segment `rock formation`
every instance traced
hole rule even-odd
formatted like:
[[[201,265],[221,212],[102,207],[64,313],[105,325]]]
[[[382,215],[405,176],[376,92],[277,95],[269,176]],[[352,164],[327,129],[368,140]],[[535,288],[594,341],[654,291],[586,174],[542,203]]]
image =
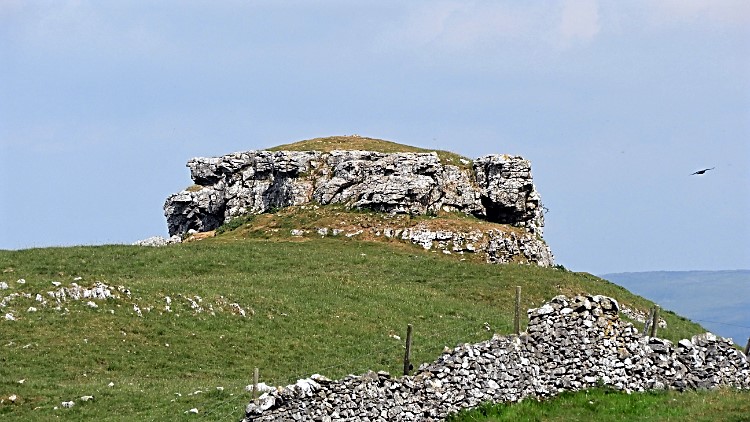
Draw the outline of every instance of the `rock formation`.
[[[476,253],[483,254],[489,263],[518,263],[525,264],[532,263],[545,267],[553,265],[553,258],[548,246],[527,231],[510,232],[497,229],[481,230],[482,229],[462,230],[457,228],[452,230],[433,229],[426,223],[418,223],[412,227],[404,228],[384,226],[378,226],[349,231],[334,228],[318,227],[314,232],[321,237],[332,236],[356,237],[365,233],[371,237],[383,237],[387,239],[397,239],[418,245],[427,250],[438,250],[446,254],[471,254]],[[311,234],[309,230],[292,229],[291,236],[303,236]],[[139,244],[151,246],[148,239]]]
[[[482,343],[461,345],[446,352],[431,364],[423,364],[414,376],[392,377],[387,372],[369,373],[333,381],[318,375],[285,387],[267,389],[257,402],[247,405],[245,421],[439,421],[462,409],[475,407],[484,402],[516,402],[528,397],[549,397],[566,390],[571,391],[602,385],[628,391],[672,388],[678,390],[727,386],[750,389],[750,365],[747,358],[728,340],[707,333],[679,341],[676,345],[667,340],[643,336],[629,323],[620,320],[617,300],[603,296],[557,297],[538,308],[529,310],[528,330],[519,336],[496,336]]]
[[[549,259],[540,265],[552,265],[551,254],[542,239],[544,221],[543,208],[531,176],[530,163],[519,156],[487,155],[473,161],[461,160],[462,166],[443,164],[437,153],[388,153],[369,151],[334,150],[330,152],[314,151],[247,151],[211,158],[194,158],[188,161],[194,186],[168,197],[164,206],[170,236],[184,234],[191,230],[201,232],[213,230],[235,217],[248,213],[258,214],[283,207],[315,203],[322,205],[338,204],[388,213],[420,215],[437,213],[441,211],[466,213],[491,222],[508,224],[525,230],[534,250],[545,249]]]

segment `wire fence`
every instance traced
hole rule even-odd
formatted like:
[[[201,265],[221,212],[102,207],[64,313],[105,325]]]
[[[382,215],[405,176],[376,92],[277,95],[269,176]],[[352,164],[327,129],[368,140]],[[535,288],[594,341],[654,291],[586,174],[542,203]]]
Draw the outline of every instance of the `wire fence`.
[[[360,374],[372,370],[387,369],[387,365],[383,364],[372,367],[372,361],[369,357],[385,357],[394,362],[404,354],[405,345],[400,338],[397,342],[384,346],[372,348],[363,348],[361,343],[354,344],[360,353],[344,355],[337,354],[337,350],[331,350],[327,352],[328,356],[339,356],[331,365],[303,368],[278,380],[287,385],[295,383],[297,380],[306,378],[315,373],[325,375],[332,372],[337,373]],[[418,348],[427,343],[432,343],[435,338],[443,338],[447,341],[453,341],[453,344],[446,344],[447,347],[454,347],[462,343],[460,339],[471,339],[476,342],[480,330],[486,330],[491,327],[486,323],[479,331],[468,330],[464,327],[457,327],[447,331],[443,329],[426,334],[424,329],[417,325],[415,329],[414,340],[416,344],[414,347]],[[748,326],[732,323],[705,320],[693,319],[694,322],[721,324],[750,330]],[[658,320],[658,313],[653,313],[648,317]],[[647,328],[653,327],[655,321],[647,321]],[[650,330],[644,330],[642,334],[647,335]],[[516,310],[517,314],[523,315],[520,310]],[[497,331],[489,329],[488,333]],[[403,330],[406,331],[406,323]]]
[[[393,343],[383,345],[383,342],[376,342],[369,347],[363,342],[351,343],[342,348],[341,345],[326,351],[328,363],[324,366],[302,367],[293,373],[286,375],[274,381],[282,385],[291,385],[301,379],[305,379],[316,373],[324,376],[328,373],[341,374],[362,374],[371,370],[388,369],[388,365],[382,363],[383,358],[394,363],[404,356],[406,346],[401,336],[397,337],[391,336]],[[450,348],[462,344],[461,339],[471,339],[476,341],[482,331],[487,330],[487,338],[496,332],[486,322],[482,327],[475,330],[464,326],[447,329],[426,329],[418,325],[414,327],[414,348],[422,347],[426,344],[434,348],[434,339],[441,338],[454,343],[444,345]],[[212,402],[209,408],[204,412],[204,416],[219,419],[224,419],[235,416],[240,410],[244,411],[244,406],[253,400],[253,392],[244,386],[232,388],[235,392],[217,402]],[[694,322],[726,325],[750,330],[750,327],[740,324],[706,320],[694,319]],[[658,312],[652,312],[650,323],[652,327],[658,319]],[[744,351],[746,356],[750,347],[750,338]],[[357,353],[352,354],[351,349],[357,349]],[[516,309],[516,314],[521,314],[520,309]],[[404,334],[408,325],[404,323]],[[381,363],[373,365],[379,358]],[[647,335],[649,330],[644,330],[643,334]]]
[[[750,326],[746,326],[732,323],[728,323],[715,321],[704,320],[696,319],[692,319],[692,321],[705,323],[716,324],[717,324],[736,327],[741,328],[745,328],[749,330],[750,330]]]
[[[366,348],[361,348],[359,353],[335,359],[333,364],[312,368],[302,368],[298,371],[283,378],[281,384],[290,385],[301,379],[305,379],[315,373],[324,374],[334,371],[338,373],[344,372],[352,374],[362,374],[374,369],[366,363],[371,356],[389,356],[394,360],[404,357],[405,344],[399,339],[393,339],[394,343],[382,347]],[[238,412],[244,412],[245,406],[253,400],[253,392],[247,388],[252,384],[236,386],[224,390],[228,395],[217,401],[212,401],[201,413],[203,417],[215,420],[223,420],[236,417]],[[418,344],[428,343],[437,338],[457,339],[476,336],[476,332],[458,327],[449,331],[443,330],[425,335],[420,335],[416,330],[414,337]],[[335,349],[331,349],[330,353],[335,353]]]

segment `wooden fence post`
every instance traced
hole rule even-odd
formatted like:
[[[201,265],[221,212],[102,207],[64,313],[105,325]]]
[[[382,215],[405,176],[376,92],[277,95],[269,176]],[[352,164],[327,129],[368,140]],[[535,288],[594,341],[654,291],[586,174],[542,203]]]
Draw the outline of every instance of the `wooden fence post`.
[[[644,327],[642,331],[643,335],[647,335],[649,332],[650,325],[653,318],[654,308],[651,308],[647,317],[644,323]]]
[[[516,286],[516,292],[514,312],[514,333],[519,336],[520,333],[520,318],[521,290],[521,286]]]
[[[253,381],[253,399],[256,406],[259,405],[258,397],[259,397],[258,393],[259,385],[259,368],[255,367],[257,368],[254,368]]]
[[[413,329],[412,324],[408,324],[407,327],[406,344],[404,360],[403,375],[409,375],[409,373],[413,368],[413,367],[410,361],[411,357],[412,332]]]
[[[659,305],[655,305],[654,307],[653,314],[652,323],[651,321],[650,337],[655,337],[657,333],[658,320],[659,316]]]

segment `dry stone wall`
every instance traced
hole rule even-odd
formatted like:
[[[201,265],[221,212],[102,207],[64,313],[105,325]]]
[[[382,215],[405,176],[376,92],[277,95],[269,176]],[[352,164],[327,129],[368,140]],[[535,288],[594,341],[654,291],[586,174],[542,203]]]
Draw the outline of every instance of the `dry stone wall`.
[[[269,389],[254,403],[247,405],[245,421],[440,421],[452,413],[487,402],[516,402],[528,397],[549,397],[566,390],[577,390],[602,384],[626,391],[673,388],[677,390],[728,386],[750,390],[750,365],[746,357],[727,340],[707,332],[674,344],[667,340],[642,336],[631,324],[619,319],[619,306],[616,300],[603,296],[557,297],[538,308],[529,310],[528,330],[519,336],[496,336],[482,343],[461,345],[445,353],[433,363],[422,365],[414,376],[394,377],[385,372],[369,373],[333,381],[318,374],[289,386]]]
[[[249,151],[211,158],[193,158],[188,163],[195,186],[168,197],[164,207],[170,235],[182,235],[192,229],[199,232],[212,230],[236,216],[248,213],[261,213],[277,208],[315,202],[323,205],[336,203],[390,213],[426,214],[441,211],[456,211],[474,215],[492,222],[511,224],[523,228],[541,238],[544,223],[542,202],[534,186],[529,162],[518,156],[502,155],[488,155],[477,159],[467,168],[443,164],[436,153],[390,153],[338,150],[327,153],[316,151]]]

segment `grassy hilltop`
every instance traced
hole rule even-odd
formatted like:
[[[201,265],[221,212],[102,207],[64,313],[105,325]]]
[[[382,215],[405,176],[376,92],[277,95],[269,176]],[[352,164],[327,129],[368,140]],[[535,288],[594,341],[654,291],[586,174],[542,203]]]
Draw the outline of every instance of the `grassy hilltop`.
[[[330,152],[334,150],[356,150],[373,151],[387,153],[397,153],[401,152],[416,153],[436,153],[441,160],[443,164],[455,165],[459,167],[466,168],[470,161],[468,158],[452,152],[440,150],[434,150],[405,145],[381,139],[353,135],[351,136],[335,136],[316,138],[285,144],[267,149],[273,151],[315,151]]]
[[[402,367],[404,334],[408,323],[414,325],[413,363],[432,362],[446,346],[484,340],[496,333],[511,333],[515,286],[523,286],[522,309],[535,307],[558,294],[594,293],[612,296],[624,305],[646,311],[653,303],[590,274],[524,265],[491,265],[458,254],[446,255],[401,242],[351,237],[290,236],[285,222],[303,220],[315,215],[298,210],[282,210],[278,213],[234,222],[215,237],[161,248],[113,245],[0,251],[0,281],[7,284],[0,296],[0,384],[0,418],[11,421],[84,420],[240,420],[251,397],[243,388],[252,382],[253,367],[260,368],[260,381],[281,386],[318,372],[334,379],[371,370],[386,370],[397,375]],[[74,284],[91,288],[97,281],[111,287],[120,298],[65,300],[58,306],[49,293]],[[747,409],[748,393],[724,392],[720,395],[683,395],[681,399],[697,405],[718,397],[721,409]],[[659,334],[674,341],[703,331],[701,327],[673,313],[661,313],[669,326]],[[368,214],[331,208],[324,216],[349,221],[368,221]],[[448,215],[432,217],[442,223],[473,224]],[[672,401],[673,395],[657,396],[656,408]],[[467,415],[465,420],[482,420],[485,411]],[[564,415],[566,405],[556,406],[555,414]],[[75,401],[73,408],[63,408],[62,402]]]

